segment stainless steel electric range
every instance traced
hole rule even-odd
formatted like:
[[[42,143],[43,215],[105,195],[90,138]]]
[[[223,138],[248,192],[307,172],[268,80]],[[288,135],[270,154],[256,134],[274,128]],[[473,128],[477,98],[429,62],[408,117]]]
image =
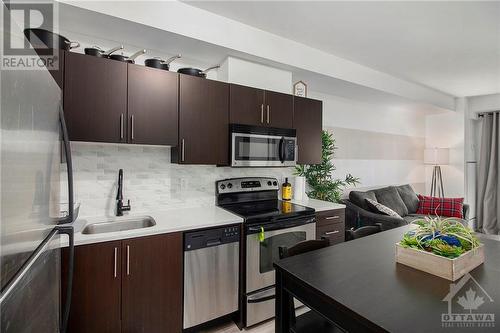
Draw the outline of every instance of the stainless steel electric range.
[[[216,181],[216,191],[217,205],[244,218],[242,253],[243,260],[240,277],[242,276],[240,309],[242,314],[242,326],[251,326],[267,319],[274,317],[275,281],[273,262],[279,260],[279,246],[285,246],[290,247],[301,241],[315,239],[315,210],[311,208],[297,205],[287,201],[278,200],[279,188],[278,180],[274,178],[254,177],[250,178],[235,178]]]

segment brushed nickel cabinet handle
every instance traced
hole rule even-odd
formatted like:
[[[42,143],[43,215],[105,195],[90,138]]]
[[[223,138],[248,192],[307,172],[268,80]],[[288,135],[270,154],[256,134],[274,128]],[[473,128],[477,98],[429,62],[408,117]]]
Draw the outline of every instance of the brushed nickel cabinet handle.
[[[324,235],[327,235],[336,234],[340,232],[339,230],[335,230],[330,232],[325,232]]]
[[[328,216],[330,217],[325,217],[326,220],[337,219],[341,218],[339,217],[341,216]]]
[[[181,141],[181,161],[184,162],[185,160],[185,141],[183,138]]]
[[[264,123],[264,104],[261,104],[261,123]]]
[[[267,124],[271,123],[270,122],[270,107],[271,106],[267,105]]]
[[[126,272],[127,276],[130,275],[130,247],[128,244],[126,248],[127,250],[127,263]]]
[[[114,278],[118,277],[117,276],[117,261],[118,253],[118,249],[116,246],[114,249]]]
[[[120,116],[120,139],[123,139],[124,137],[124,116],[123,112]]]
[[[131,118],[131,138],[133,141],[135,137],[134,132],[134,115],[132,115]]]

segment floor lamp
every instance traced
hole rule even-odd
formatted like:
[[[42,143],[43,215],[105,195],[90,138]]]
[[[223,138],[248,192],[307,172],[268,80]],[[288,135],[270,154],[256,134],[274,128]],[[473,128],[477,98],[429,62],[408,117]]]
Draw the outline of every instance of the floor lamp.
[[[431,185],[431,191],[430,196],[435,197],[444,197],[444,189],[441,168],[441,166],[449,164],[449,148],[432,148],[430,149],[425,149],[424,154],[424,164],[434,166],[433,171]]]

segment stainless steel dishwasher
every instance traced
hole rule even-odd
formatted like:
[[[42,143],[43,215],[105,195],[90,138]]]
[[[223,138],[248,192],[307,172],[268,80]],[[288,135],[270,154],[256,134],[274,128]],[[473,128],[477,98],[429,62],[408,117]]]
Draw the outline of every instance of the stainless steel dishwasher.
[[[184,238],[184,311],[183,328],[187,329],[234,312],[238,310],[239,259],[240,226],[229,226],[199,231],[185,233]]]

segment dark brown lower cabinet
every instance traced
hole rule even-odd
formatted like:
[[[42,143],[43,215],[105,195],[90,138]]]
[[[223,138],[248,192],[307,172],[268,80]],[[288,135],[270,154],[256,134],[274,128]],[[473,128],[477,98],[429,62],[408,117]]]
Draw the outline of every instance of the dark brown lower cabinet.
[[[131,239],[122,241],[123,264],[122,287],[122,332],[132,333],[143,332],[147,333],[164,332],[182,332],[182,238],[181,233]]]
[[[121,332],[121,263],[120,259],[121,253],[121,241],[116,241],[87,245],[77,246],[75,250],[73,287],[68,332],[75,333],[88,333],[93,332],[112,333]],[[67,267],[62,264],[62,281],[65,281]],[[67,262],[67,251],[63,250],[63,263]],[[62,289],[64,295],[67,287],[63,284]]]
[[[321,211],[316,213],[316,239],[327,238],[330,240],[330,245],[334,245],[345,241],[345,208],[326,211]]]
[[[68,331],[72,333],[84,332],[89,333],[99,332],[106,333],[168,332],[177,333],[182,332],[182,254],[182,233],[167,234],[79,246],[75,247],[75,265],[69,326]],[[63,265],[61,274],[66,274],[67,267]],[[63,256],[67,256],[67,251],[63,250]],[[63,293],[67,286],[63,285]]]

